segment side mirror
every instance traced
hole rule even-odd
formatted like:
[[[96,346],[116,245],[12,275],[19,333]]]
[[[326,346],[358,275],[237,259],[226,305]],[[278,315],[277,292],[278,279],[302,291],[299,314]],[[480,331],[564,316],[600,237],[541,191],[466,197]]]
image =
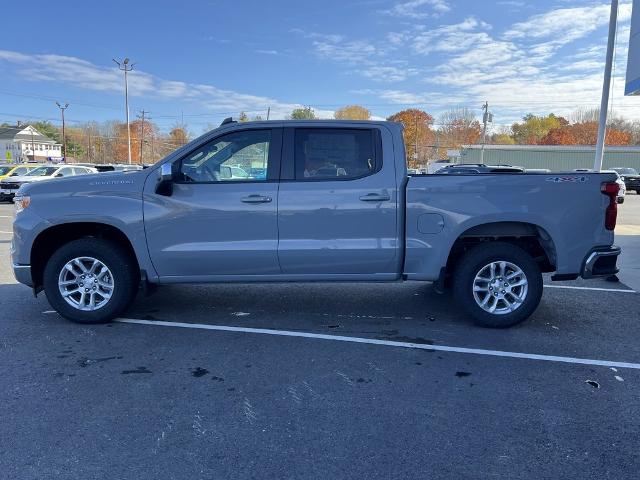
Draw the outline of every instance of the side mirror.
[[[156,186],[156,193],[160,195],[171,196],[173,192],[173,171],[171,163],[166,163],[161,165],[159,172],[158,182]]]

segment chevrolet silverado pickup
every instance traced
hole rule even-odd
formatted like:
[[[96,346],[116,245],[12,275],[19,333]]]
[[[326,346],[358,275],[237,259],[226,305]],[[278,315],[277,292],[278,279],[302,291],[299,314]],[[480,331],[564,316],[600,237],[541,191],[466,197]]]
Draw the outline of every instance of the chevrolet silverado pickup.
[[[484,173],[408,176],[401,123],[370,121],[315,121],[223,122],[222,126],[196,139],[146,170],[78,176],[22,185],[17,194],[11,257],[16,280],[33,288],[36,294],[43,290],[52,307],[64,317],[82,324],[111,321],[129,307],[140,287],[162,284],[220,282],[383,282],[420,281],[433,282],[437,291],[452,290],[456,302],[481,326],[506,327],[523,321],[535,311],[542,297],[543,272],[553,272],[553,281],[614,275],[620,249],[613,245],[617,211],[616,196],[619,188],[614,173]]]

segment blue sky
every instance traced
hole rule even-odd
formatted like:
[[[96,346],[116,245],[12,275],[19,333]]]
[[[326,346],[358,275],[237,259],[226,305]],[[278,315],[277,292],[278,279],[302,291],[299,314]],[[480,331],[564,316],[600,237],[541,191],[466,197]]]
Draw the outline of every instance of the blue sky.
[[[273,118],[281,118],[298,105],[311,105],[322,116],[331,116],[334,109],[353,102],[365,105],[379,118],[408,107],[420,107],[436,116],[451,107],[466,106],[480,114],[480,105],[487,99],[494,114],[496,130],[528,112],[567,114],[575,109],[596,107],[599,103],[608,19],[608,1],[572,0],[401,0],[245,1],[239,0],[177,1],[157,0],[153,2],[111,0],[107,2],[31,0],[28,5],[14,1],[4,6],[3,41],[0,47],[0,121],[51,119],[57,123],[59,114],[54,100],[71,103],[66,115],[71,123],[124,118],[123,78],[111,59],[129,56],[135,64],[130,80],[130,106],[132,118],[141,109],[149,110],[154,121],[165,131],[182,117],[192,133],[198,134],[224,117],[244,111],[264,115],[270,106]],[[628,0],[621,1],[615,82],[613,90],[614,110],[624,116],[640,119],[640,98],[622,97],[632,3]]]

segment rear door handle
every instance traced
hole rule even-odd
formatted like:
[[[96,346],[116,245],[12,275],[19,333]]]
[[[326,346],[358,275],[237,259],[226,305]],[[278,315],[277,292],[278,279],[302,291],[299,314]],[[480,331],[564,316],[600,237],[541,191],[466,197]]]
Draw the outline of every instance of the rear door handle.
[[[375,202],[382,201],[388,201],[390,200],[390,196],[388,194],[370,193],[359,197],[361,201]]]
[[[246,197],[244,197],[240,200],[245,203],[255,204],[260,203],[268,203],[272,201],[272,198],[268,196],[258,195],[250,195]]]

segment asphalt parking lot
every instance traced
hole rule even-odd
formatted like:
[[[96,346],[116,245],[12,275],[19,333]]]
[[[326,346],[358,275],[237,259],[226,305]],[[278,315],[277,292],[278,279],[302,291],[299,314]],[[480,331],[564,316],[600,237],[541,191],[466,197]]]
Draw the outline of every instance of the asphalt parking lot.
[[[541,306],[530,320],[508,331],[476,328],[456,306],[455,297],[437,295],[427,283],[169,286],[137,300],[122,322],[96,326],[73,325],[52,312],[43,294],[35,299],[29,289],[14,282],[9,266],[12,206],[0,203],[0,385],[0,477],[9,479],[196,478],[368,478],[475,478],[541,479],[546,478],[636,478],[640,462],[640,294],[635,293],[636,271],[621,272],[622,284],[602,280],[566,282],[545,289]],[[640,196],[630,194],[620,210],[621,239],[632,253],[640,247]]]

